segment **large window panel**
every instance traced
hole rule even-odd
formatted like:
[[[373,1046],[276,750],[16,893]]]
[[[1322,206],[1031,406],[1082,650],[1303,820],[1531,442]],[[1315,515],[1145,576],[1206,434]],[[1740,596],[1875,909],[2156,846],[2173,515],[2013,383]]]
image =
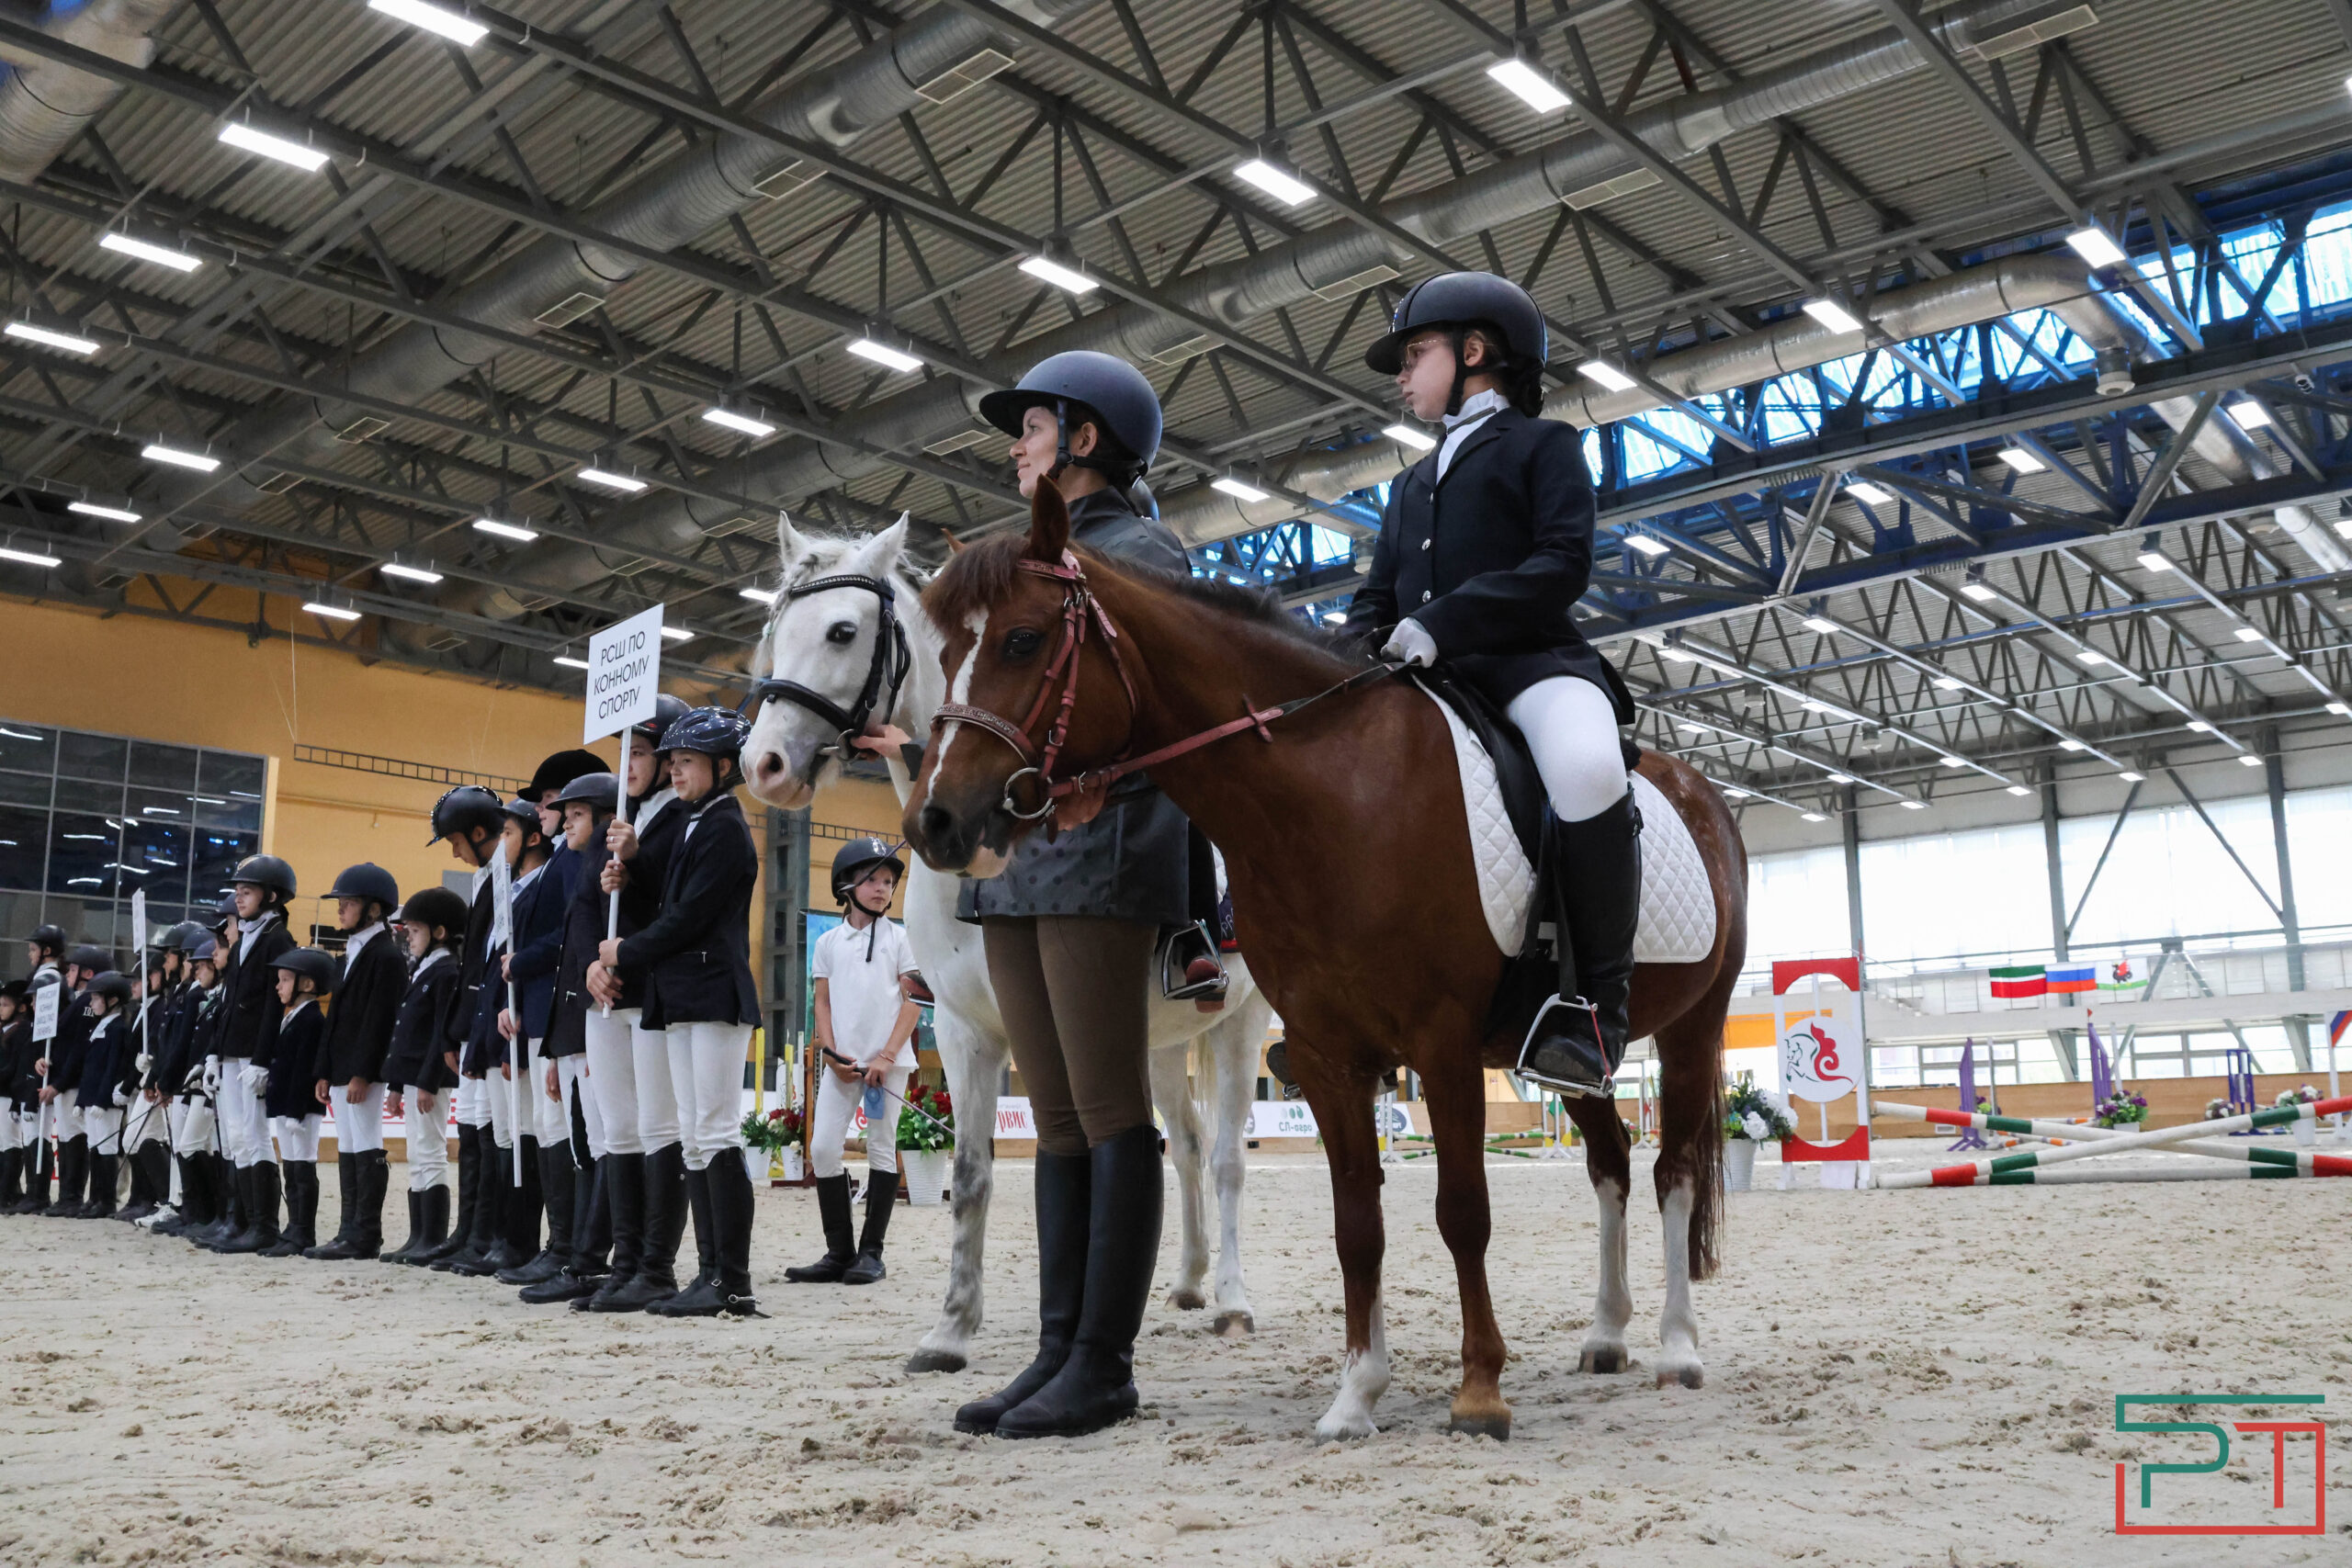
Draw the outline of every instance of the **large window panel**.
[[[0,889],[37,891],[42,886],[42,871],[49,832],[48,812],[17,807],[0,807]],[[22,934],[12,928],[0,935],[14,936]]]
[[[61,812],[51,818],[47,891],[79,898],[111,898],[119,875],[120,831],[117,818]]]
[[[10,720],[0,722],[0,768],[47,775],[54,772],[56,758],[56,731],[41,727]]]
[[[2092,888],[2071,939],[2077,947],[2170,936],[2196,937],[2277,931],[2278,921],[2256,888],[2189,806],[2137,808],[2124,823],[2095,886],[2088,881],[2115,821],[2111,816],[2069,819],[2061,825],[2061,852],[2070,909]],[[2276,857],[2267,799],[2255,796],[2209,802],[2205,809],[2236,852],[2271,895],[2276,896]]]
[[[2046,864],[2041,825],[2024,824],[1861,844],[1860,848],[1867,954],[1875,964],[1955,957],[1972,963],[1997,962],[2011,955],[2045,958],[2052,949]]]
[[[67,730],[59,733],[57,771],[62,777],[120,785],[125,776],[129,742],[120,738]]]
[[[1834,846],[1757,856],[1748,862],[1747,964],[1752,966],[1781,959],[1845,953],[1851,945],[1842,848]]]
[[[2332,926],[2352,926],[2352,786],[2290,793],[2286,797],[2288,834],[2300,923],[2305,931]]]

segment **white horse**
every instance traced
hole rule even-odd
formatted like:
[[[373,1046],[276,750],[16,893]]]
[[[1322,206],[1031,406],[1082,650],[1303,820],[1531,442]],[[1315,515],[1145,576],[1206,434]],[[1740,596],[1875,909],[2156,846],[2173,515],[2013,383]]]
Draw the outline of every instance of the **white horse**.
[[[1224,1010],[1204,1016],[1189,1001],[1151,1001],[1151,1086],[1176,1172],[1182,1215],[1182,1254],[1168,1305],[1202,1309],[1208,1262],[1204,1171],[1213,1172],[1220,1208],[1213,1328],[1222,1335],[1251,1332],[1255,1322],[1244,1288],[1238,1241],[1244,1142],[1259,1058],[1272,1010],[1238,956],[1227,959],[1230,984]],[[988,974],[979,928],[956,919],[957,880],[912,861],[903,896],[904,925],[925,981],[934,995],[933,1028],[956,1112],[951,1274],[941,1317],[906,1365],[910,1371],[961,1370],[982,1319],[982,1267],[987,1210],[991,1191],[996,1104],[1011,1046]],[[789,590],[825,577],[890,583],[911,660],[894,705],[885,684],[872,717],[922,738],[945,697],[940,636],[920,607],[921,582],[905,561],[905,518],[868,539],[804,536],[780,518],[782,591],[753,659],[752,674],[793,682],[852,711],[875,666],[883,619],[879,595],[846,583],[794,598]],[[838,731],[808,707],[772,699],[762,705],[742,752],[748,787],[761,801],[787,810],[805,807],[841,764]],[[1213,1144],[1187,1081],[1199,1043],[1197,1079],[1214,1109]],[[900,760],[885,759],[902,802],[911,784]]]

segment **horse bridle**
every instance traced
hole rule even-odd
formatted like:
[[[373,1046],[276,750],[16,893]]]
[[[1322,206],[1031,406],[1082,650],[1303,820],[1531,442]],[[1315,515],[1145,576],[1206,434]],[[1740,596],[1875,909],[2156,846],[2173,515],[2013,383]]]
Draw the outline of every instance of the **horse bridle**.
[[[1088,588],[1084,567],[1066,549],[1057,564],[1024,558],[1016,563],[1020,570],[1063,583],[1062,637],[1041,679],[1036,698],[1019,725],[991,711],[963,703],[944,703],[931,721],[933,736],[946,722],[965,722],[1005,742],[1023,764],[1005,780],[1001,809],[1023,823],[1046,818],[1066,795],[1105,792],[1119,780],[1232,735],[1253,729],[1269,744],[1273,739],[1265,726],[1324,698],[1396,673],[1395,665],[1374,665],[1310,695],[1264,708],[1253,707],[1244,694],[1245,715],[1138,757],[1132,755],[1133,727],[1141,711],[1136,690],[1121,651],[1123,638],[1113,618]],[[1113,762],[1068,778],[1055,779],[1053,771],[1067,740],[1078,697],[1080,660],[1090,624],[1099,626],[1107,651],[1126,694],[1130,716],[1130,744]],[[1020,780],[1035,776],[1044,790],[1044,802],[1035,811],[1021,811],[1012,794]],[[1028,735],[1054,701],[1057,676],[1061,681],[1058,701],[1042,747]]]
[[[864,574],[838,574],[817,578],[786,590],[786,604],[835,589],[855,589],[874,593],[878,601],[880,619],[872,657],[855,705],[846,710],[825,694],[795,682],[770,677],[754,681],[737,712],[775,700],[784,700],[810,712],[838,732],[831,749],[846,760],[856,737],[864,733],[876,713],[894,709],[911,665],[908,637],[896,609],[896,587],[886,579]]]

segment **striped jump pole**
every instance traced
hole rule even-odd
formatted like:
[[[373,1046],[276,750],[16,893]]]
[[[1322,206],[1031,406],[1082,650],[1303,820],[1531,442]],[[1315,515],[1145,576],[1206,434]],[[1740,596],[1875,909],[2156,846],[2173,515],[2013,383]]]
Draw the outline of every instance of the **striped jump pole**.
[[[2312,1174],[2284,1166],[2256,1162],[2236,1165],[2169,1163],[2142,1167],[2109,1165],[2020,1171],[1997,1180],[1996,1184],[2054,1185],[2123,1182],[2165,1182],[2301,1179]]]
[[[2300,1104],[2102,1140],[2083,1142],[2053,1149],[2030,1151],[1927,1170],[1882,1173],[1877,1183],[1881,1188],[1950,1187],[2030,1183],[2026,1172],[2057,1164],[2129,1149],[2159,1148],[2188,1143],[2199,1137],[2287,1124],[2352,1108],[2352,1097],[2342,1097],[2312,1104]]]
[[[2090,1144],[2132,1136],[2123,1130],[2058,1122],[2005,1117],[1881,1101],[1873,1107],[1878,1112],[1900,1119],[1921,1121],[1943,1126],[1972,1126],[1979,1130]],[[2300,1174],[2314,1176],[2352,1176],[2352,1157],[2315,1153],[2312,1151],[2230,1143],[2218,1139],[2165,1145],[2165,1152],[2293,1168]]]

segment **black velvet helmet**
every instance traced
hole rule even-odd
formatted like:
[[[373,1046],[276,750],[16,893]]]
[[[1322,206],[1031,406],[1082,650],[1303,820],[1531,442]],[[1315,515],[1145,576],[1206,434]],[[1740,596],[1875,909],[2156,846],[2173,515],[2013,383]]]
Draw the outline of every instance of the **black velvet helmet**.
[[[128,1003],[131,997],[133,987],[131,979],[117,971],[107,970],[96,975],[89,984],[88,994],[110,998],[119,1005]]]
[[[372,863],[363,863],[345,869],[338,876],[326,896],[332,898],[347,898],[376,901],[388,912],[400,903],[398,886],[393,874],[384,868]]]
[[[112,954],[106,950],[90,944],[80,944],[73,948],[66,955],[66,963],[89,974],[112,970]]]
[[[435,926],[446,931],[454,938],[461,936],[466,928],[469,910],[462,897],[449,888],[435,886],[415,892],[399,909],[395,918],[404,924],[431,931]]]
[[[66,944],[66,937],[62,930],[55,924],[45,923],[36,928],[27,939],[28,944],[36,945],[51,953],[62,953]]]
[[[548,790],[563,788],[574,778],[605,770],[605,763],[593,752],[576,749],[552,754],[541,762],[523,794],[535,799]]]
[[[296,874],[290,865],[281,858],[273,855],[259,854],[247,857],[237,864],[231,876],[232,883],[254,885],[286,898],[292,898],[297,893]]]
[[[652,717],[632,727],[631,733],[642,737],[658,747],[662,738],[671,725],[689,712],[689,705],[681,698],[666,693],[657,694],[655,713]],[[596,766],[600,768],[604,765],[599,761]]]
[[[594,772],[573,778],[548,805],[558,808],[573,802],[584,802],[608,812],[614,808],[619,785],[616,775],[608,772]]]

